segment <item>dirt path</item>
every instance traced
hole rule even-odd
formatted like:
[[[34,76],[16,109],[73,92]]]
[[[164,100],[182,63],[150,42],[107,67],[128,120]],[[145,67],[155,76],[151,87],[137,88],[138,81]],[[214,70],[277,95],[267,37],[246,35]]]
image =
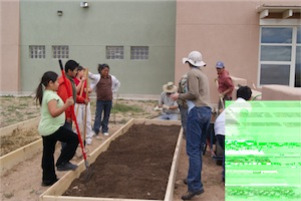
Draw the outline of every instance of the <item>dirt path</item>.
[[[38,201],[38,197],[48,188],[41,186],[41,179],[42,171],[40,166],[41,162],[41,152],[29,160],[23,162],[11,170],[5,175],[1,177],[0,196],[2,201]],[[220,201],[224,200],[224,187],[221,181],[221,175],[222,167],[216,165],[214,160],[210,156],[209,152],[207,152],[203,159],[203,182],[205,190],[205,193],[198,197],[196,197],[192,200],[199,201],[203,200],[214,201]],[[174,194],[174,201],[181,201],[181,195],[187,191],[187,186],[183,182],[183,178],[186,177],[188,165],[188,159],[185,150],[185,141],[182,146],[179,165],[177,173],[177,176]],[[106,140],[108,138],[103,136],[101,140],[94,139],[93,144],[87,148],[90,152]],[[113,134],[121,125],[112,125],[110,129]],[[80,151],[78,149],[74,162],[77,162],[81,160],[78,156],[80,156]],[[61,178],[64,174],[64,172],[57,172],[58,177]],[[59,152],[59,148],[56,152],[56,158]]]

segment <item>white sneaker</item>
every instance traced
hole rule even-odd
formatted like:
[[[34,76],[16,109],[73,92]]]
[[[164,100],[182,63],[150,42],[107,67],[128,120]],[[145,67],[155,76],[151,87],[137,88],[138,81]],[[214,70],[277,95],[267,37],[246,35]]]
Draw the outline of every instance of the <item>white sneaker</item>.
[[[91,145],[92,143],[92,139],[90,138],[88,139],[86,139],[86,143],[87,145]]]
[[[105,136],[109,136],[109,134],[110,133],[106,132],[102,134]]]

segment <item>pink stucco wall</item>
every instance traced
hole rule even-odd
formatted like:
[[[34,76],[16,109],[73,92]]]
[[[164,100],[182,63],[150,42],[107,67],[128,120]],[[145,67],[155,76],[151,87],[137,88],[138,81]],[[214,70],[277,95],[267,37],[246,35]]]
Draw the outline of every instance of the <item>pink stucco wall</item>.
[[[216,86],[213,81],[216,76],[215,63],[219,60],[224,61],[226,67],[233,76],[244,78],[248,81],[248,85],[252,87],[252,83],[257,83],[258,70],[259,44],[260,31],[259,20],[259,14],[256,8],[263,4],[267,4],[286,5],[293,2],[285,1],[275,1],[271,0],[261,1],[248,0],[232,1],[221,0],[217,1],[213,0],[177,0],[176,36],[175,75],[175,81],[178,81],[182,74],[187,71],[190,67],[181,63],[182,57],[186,57],[191,50],[198,50],[203,54],[203,58],[207,65],[203,70],[208,76],[210,81],[211,97],[211,102],[217,102],[218,99],[216,90]]]
[[[19,47],[20,44],[19,39],[20,26],[19,5],[19,0],[7,1],[9,0],[1,1],[1,43],[0,76],[0,92],[5,94],[8,93],[15,93],[19,91],[19,85],[20,71],[19,64],[20,66]]]

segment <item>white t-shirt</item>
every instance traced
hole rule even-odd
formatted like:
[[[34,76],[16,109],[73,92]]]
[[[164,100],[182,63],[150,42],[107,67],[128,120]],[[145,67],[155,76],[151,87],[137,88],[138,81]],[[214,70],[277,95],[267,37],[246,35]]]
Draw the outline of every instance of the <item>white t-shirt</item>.
[[[227,117],[227,122],[229,122],[233,123],[238,122],[238,119],[242,110],[245,110],[249,112],[251,111],[251,106],[247,101],[242,98],[239,98],[228,107],[219,115],[215,121],[214,125],[215,135],[224,135],[225,137],[226,132],[226,128],[225,130],[226,124],[226,119]],[[232,132],[232,130],[228,132],[230,136],[231,134],[236,132],[234,131]]]

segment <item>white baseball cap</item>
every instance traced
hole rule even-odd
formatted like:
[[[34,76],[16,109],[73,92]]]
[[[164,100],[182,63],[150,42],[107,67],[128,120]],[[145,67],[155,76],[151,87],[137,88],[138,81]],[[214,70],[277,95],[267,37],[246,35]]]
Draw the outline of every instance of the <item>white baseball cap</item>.
[[[184,65],[187,61],[188,62],[192,65],[198,67],[206,66],[206,64],[203,60],[202,55],[200,52],[196,51],[193,51],[189,53],[188,58],[183,58],[182,61]]]

